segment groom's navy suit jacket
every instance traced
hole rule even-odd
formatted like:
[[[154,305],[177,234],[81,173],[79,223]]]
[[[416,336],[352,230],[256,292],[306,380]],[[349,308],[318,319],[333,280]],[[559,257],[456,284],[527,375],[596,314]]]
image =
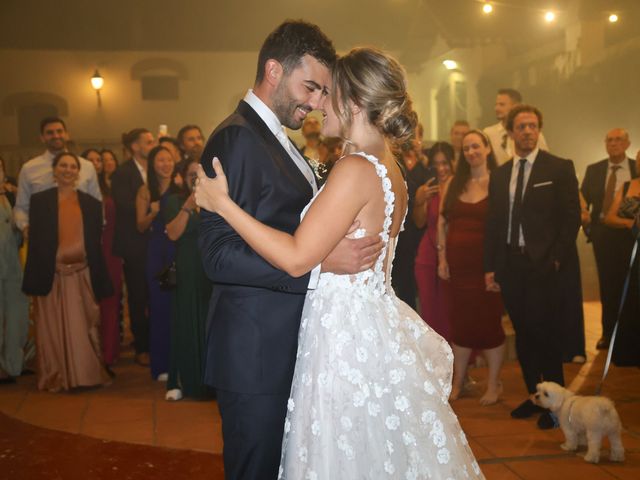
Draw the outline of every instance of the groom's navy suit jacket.
[[[310,274],[296,279],[273,267],[255,253],[219,215],[203,210],[201,216],[200,247],[205,271],[214,284],[209,310],[207,328],[205,382],[221,390],[251,394],[289,394],[295,362],[299,325]],[[200,162],[208,176],[214,177],[211,161],[215,155],[220,159],[229,183],[229,194],[238,205],[261,222],[292,234],[299,224],[301,212],[313,195],[312,188],[286,151],[254,110],[242,100],[236,111],[220,124],[209,138]]]

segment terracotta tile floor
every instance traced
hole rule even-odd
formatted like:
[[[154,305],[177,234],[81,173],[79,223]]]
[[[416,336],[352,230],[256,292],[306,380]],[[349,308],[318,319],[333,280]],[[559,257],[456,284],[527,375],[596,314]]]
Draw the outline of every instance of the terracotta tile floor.
[[[164,384],[152,381],[147,370],[134,365],[130,353],[126,353],[114,370],[118,376],[110,387],[55,394],[36,391],[34,376],[21,377],[16,385],[0,386],[0,411],[13,418],[38,426],[108,440],[213,453],[222,452],[221,421],[214,401],[184,401],[173,403],[164,401]],[[452,404],[486,476],[489,480],[532,479],[590,480],[605,479],[640,479],[640,369],[612,367],[603,392],[615,400],[625,428],[623,439],[627,452],[625,464],[613,464],[606,459],[608,445],[604,447],[603,459],[599,465],[586,464],[579,454],[566,453],[558,447],[564,439],[561,430],[541,431],[536,428],[535,420],[511,420],[508,412],[523,400],[526,395],[517,362],[506,363],[503,375],[504,393],[500,403],[485,408],[478,404],[486,374],[486,368],[475,368],[469,373],[478,383],[466,396]],[[567,383],[582,394],[593,394],[602,372],[605,355],[592,349],[599,335],[599,303],[585,303],[588,362],[585,366],[567,364],[565,370]]]

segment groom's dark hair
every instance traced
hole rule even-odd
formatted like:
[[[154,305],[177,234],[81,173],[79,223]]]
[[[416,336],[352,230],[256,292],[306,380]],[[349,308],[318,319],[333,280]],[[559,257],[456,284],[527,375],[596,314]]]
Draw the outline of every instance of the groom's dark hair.
[[[337,55],[332,42],[316,25],[300,20],[287,20],[275,29],[266,39],[259,53],[256,78],[256,84],[260,83],[264,77],[266,60],[274,59],[282,64],[285,74],[289,73],[299,65],[304,55],[310,55],[324,65],[331,69],[336,61]]]

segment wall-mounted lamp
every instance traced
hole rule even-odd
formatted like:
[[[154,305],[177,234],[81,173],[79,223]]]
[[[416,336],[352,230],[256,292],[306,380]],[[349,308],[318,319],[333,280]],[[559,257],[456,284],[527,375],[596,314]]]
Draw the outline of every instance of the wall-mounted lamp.
[[[446,59],[442,61],[442,63],[447,70],[454,70],[458,68],[458,65],[456,61],[448,59]]]
[[[104,79],[100,74],[97,68],[94,74],[91,78],[91,84],[93,88],[97,91],[98,91],[103,87],[104,83]]]
[[[100,91],[104,84],[104,79],[100,74],[98,70],[96,69],[94,74],[91,78],[91,83],[92,87],[96,92],[98,104],[98,106],[101,106],[101,100]]]

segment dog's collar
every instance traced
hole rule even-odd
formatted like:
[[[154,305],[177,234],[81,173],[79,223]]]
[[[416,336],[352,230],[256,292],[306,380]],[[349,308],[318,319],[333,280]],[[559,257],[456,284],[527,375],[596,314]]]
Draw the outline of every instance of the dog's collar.
[[[575,396],[573,396],[567,400],[568,402],[570,401],[568,416],[568,423],[571,424],[572,422],[572,411],[575,401],[579,397]]]

